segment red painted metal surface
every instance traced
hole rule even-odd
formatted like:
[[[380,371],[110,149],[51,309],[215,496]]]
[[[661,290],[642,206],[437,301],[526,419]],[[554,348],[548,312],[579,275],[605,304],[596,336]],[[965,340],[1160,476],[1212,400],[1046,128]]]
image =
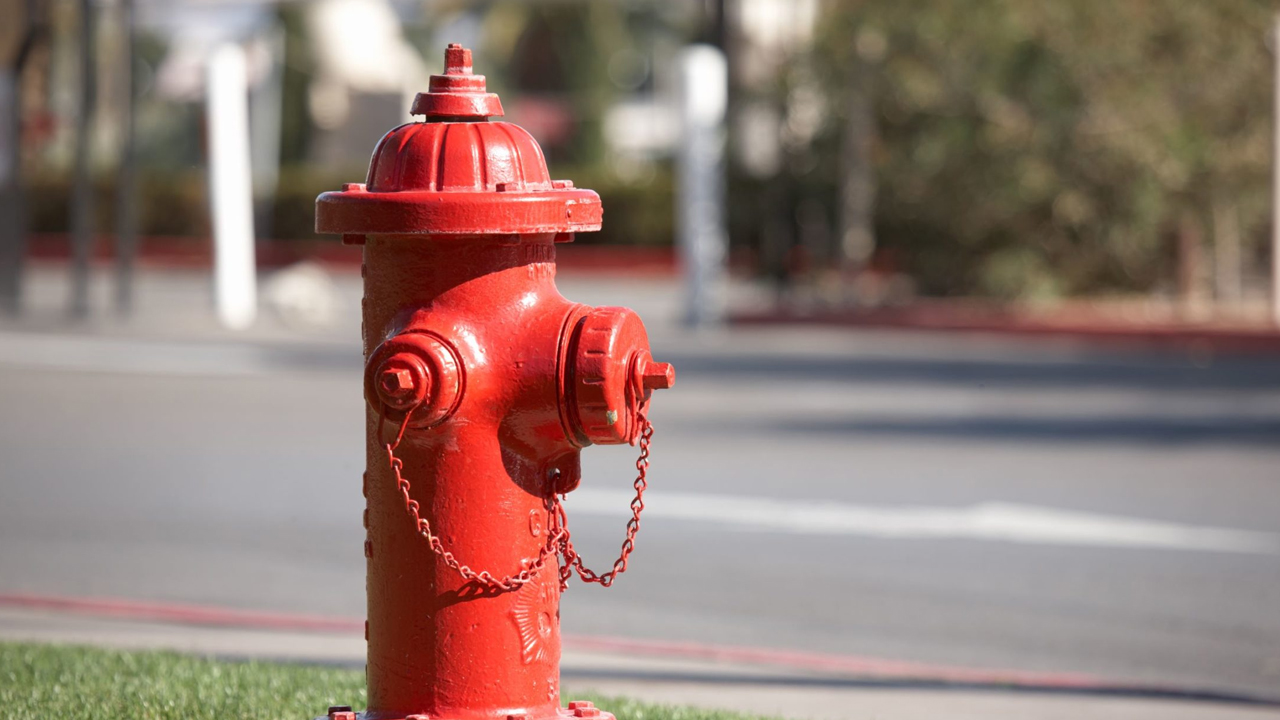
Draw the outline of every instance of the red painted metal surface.
[[[368,608],[368,708],[360,717],[497,720],[611,716],[585,703],[561,709],[559,693],[559,600],[571,574],[608,586],[625,569],[640,522],[652,428],[644,415],[653,392],[675,382],[672,366],[651,360],[647,335],[639,317],[626,308],[584,306],[562,298],[554,284],[556,243],[572,241],[574,232],[600,229],[601,209],[597,194],[550,178],[538,143],[520,127],[487,119],[502,112],[499,100],[471,70],[469,51],[452,44],[446,52],[446,69],[414,103],[413,112],[427,118],[390,131],[374,152],[366,182],[318,197],[316,228],[363,246],[368,468],[364,478]],[[579,451],[590,443],[640,444],[636,498],[620,556],[608,573],[590,572],[572,547],[560,495],[580,483]]]

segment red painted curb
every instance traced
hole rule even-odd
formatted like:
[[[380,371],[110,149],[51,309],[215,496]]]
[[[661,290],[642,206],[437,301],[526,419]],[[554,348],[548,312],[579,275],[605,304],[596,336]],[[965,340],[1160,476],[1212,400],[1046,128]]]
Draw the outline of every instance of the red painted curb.
[[[758,665],[850,676],[905,679],[1000,686],[1074,689],[1113,688],[1117,685],[1091,675],[1071,673],[1047,673],[1012,670],[980,669],[869,657],[749,647],[583,635],[567,635],[563,637],[566,647],[581,651]],[[268,612],[221,607],[112,598],[83,598],[19,593],[0,595],[0,607],[11,607],[126,620],[247,629],[348,634],[363,634],[364,620],[355,618]]]
[[[0,594],[0,606],[52,611],[107,618],[263,630],[343,633],[363,633],[364,620],[339,617],[267,612],[219,607],[110,598],[82,598],[29,594]]]

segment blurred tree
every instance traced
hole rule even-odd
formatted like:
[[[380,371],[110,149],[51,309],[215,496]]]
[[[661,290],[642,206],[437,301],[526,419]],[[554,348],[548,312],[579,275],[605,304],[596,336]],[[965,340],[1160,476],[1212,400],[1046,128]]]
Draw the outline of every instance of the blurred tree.
[[[275,10],[277,19],[284,31],[285,42],[282,84],[283,101],[281,105],[281,163],[287,165],[305,162],[311,141],[312,127],[307,104],[308,84],[316,68],[305,25],[305,7],[297,4],[281,4]]]
[[[1268,218],[1271,58],[1266,43],[1275,3],[1251,0],[1188,3],[1175,0],[1078,0],[1068,3],[1028,3],[1010,0],[951,3],[940,0],[864,0],[833,5],[815,50],[818,67],[831,69],[839,116],[816,141],[830,188],[846,187],[837,208],[857,203],[853,147],[866,139],[860,108],[874,108],[877,245],[894,253],[927,293],[1030,298],[1115,290],[1149,290],[1170,287],[1178,276],[1187,292],[1207,273],[1186,266],[1204,254],[1197,245],[1215,212],[1235,223],[1215,223],[1252,242],[1260,237]],[[867,37],[883,39],[883,57],[873,64],[866,61]],[[1243,249],[1257,257],[1260,242]]]
[[[28,221],[22,174],[23,136],[24,74],[38,45],[47,31],[44,3],[35,0],[4,0],[0,5],[0,13],[8,20],[0,30],[0,153],[0,310],[14,315],[20,310],[21,280],[26,250]]]
[[[486,46],[488,55],[505,60],[504,82],[495,84],[500,92],[504,84],[514,91],[508,101],[513,118],[529,127],[538,136],[550,162],[589,165],[604,161],[603,115],[617,93],[608,78],[608,60],[612,50],[630,45],[624,7],[602,0],[568,3],[505,4],[499,6],[485,19],[493,37],[504,38],[513,34],[500,28],[520,28],[508,49]],[[563,123],[543,120],[540,116],[565,118]]]

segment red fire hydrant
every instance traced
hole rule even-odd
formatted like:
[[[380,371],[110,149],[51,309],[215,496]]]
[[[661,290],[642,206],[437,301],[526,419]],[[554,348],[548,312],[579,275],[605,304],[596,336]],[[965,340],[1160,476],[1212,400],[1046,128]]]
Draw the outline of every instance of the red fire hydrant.
[[[612,717],[583,702],[559,707],[559,600],[571,574],[608,586],[626,567],[638,528],[652,429],[645,415],[652,391],[673,385],[674,369],[651,359],[647,336],[640,318],[626,307],[587,307],[564,299],[555,287],[555,244],[601,227],[602,209],[598,194],[550,177],[540,147],[522,127],[488,119],[503,114],[498,96],[486,92],[485,77],[472,74],[470,50],[450,44],[444,74],[432,76],[429,91],[416,97],[411,113],[426,118],[391,130],[375,148],[365,185],[351,184],[317,198],[317,232],[342,234],[344,242],[363,245],[363,330],[368,457],[364,480],[367,571],[368,710],[359,717],[488,720]],[[584,567],[570,539],[560,499],[580,482],[579,452],[590,443],[639,444],[637,495],[620,557],[609,571],[598,575]],[[354,720],[351,708],[330,708],[334,720]]]

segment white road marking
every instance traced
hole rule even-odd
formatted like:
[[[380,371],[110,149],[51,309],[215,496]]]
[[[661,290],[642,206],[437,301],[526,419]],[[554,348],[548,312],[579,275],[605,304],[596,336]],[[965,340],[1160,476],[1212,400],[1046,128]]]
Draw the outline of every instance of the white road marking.
[[[645,517],[717,523],[747,529],[810,535],[840,535],[898,539],[963,539],[1053,545],[1189,550],[1280,555],[1280,534],[1274,533],[1192,525],[992,501],[965,507],[917,506],[879,506],[691,493],[647,492]],[[628,516],[631,496],[626,492],[580,489],[570,494],[565,504],[569,514]]]

